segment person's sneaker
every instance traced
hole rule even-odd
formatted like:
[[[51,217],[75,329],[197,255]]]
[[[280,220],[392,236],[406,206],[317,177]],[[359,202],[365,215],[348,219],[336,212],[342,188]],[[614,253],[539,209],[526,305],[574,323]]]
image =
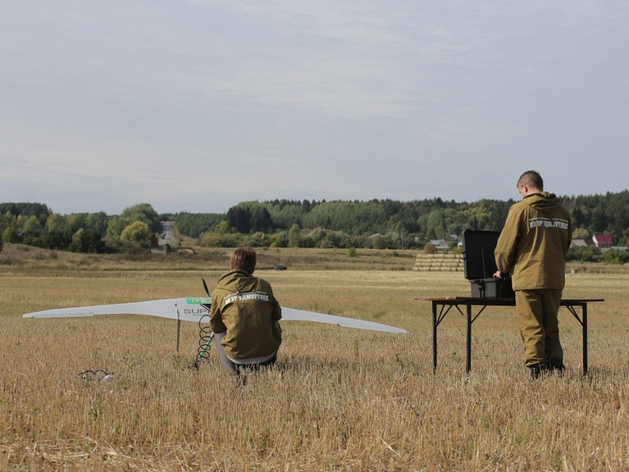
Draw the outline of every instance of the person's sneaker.
[[[530,372],[533,379],[537,379],[544,373],[548,371],[548,367],[546,363],[538,363],[531,365],[527,366]]]

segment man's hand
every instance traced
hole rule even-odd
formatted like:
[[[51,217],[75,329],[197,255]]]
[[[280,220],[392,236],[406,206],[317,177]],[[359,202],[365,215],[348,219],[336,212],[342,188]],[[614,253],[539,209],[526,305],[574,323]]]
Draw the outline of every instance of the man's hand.
[[[508,278],[510,274],[508,273],[504,273],[498,270],[493,275],[494,278],[499,278],[501,279]]]

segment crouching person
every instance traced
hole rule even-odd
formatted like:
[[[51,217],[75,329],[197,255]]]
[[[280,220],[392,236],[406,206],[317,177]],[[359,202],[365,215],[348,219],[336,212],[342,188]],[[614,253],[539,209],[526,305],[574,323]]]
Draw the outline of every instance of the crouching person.
[[[215,342],[221,364],[235,374],[266,365],[272,365],[276,360],[277,352],[281,342],[281,328],[279,324],[281,317],[281,308],[272,291],[271,285],[264,280],[253,276],[256,266],[257,255],[254,249],[247,247],[239,247],[230,256],[230,271],[221,277],[212,295],[211,327],[215,335]]]

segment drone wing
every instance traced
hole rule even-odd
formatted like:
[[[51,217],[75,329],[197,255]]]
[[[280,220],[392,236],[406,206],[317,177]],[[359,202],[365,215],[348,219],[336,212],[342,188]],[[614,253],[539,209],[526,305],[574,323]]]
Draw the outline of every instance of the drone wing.
[[[24,314],[23,318],[58,318],[87,317],[101,315],[107,315],[126,314],[155,316],[177,320],[198,322],[202,316],[209,314],[211,303],[210,298],[200,298],[180,298],[117,304],[89,306],[46,310]],[[396,333],[406,333],[405,330],[387,325],[363,320],[330,315],[319,313],[282,307],[282,321],[303,321],[330,324],[342,327]]]
[[[128,314],[153,316],[186,321],[197,321],[204,315],[209,313],[210,298],[179,298],[127,303],[90,306],[46,310],[24,314],[23,318],[58,318],[87,317],[99,315],[107,315]]]
[[[343,327],[394,333],[408,333],[403,329],[383,324],[363,320],[324,314],[313,312],[282,307],[282,321],[304,321],[322,323],[335,325]]]

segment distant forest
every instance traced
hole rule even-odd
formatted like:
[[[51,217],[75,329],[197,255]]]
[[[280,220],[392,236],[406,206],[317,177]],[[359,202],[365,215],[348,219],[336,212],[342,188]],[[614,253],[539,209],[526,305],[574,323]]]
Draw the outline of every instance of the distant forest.
[[[245,244],[257,247],[311,247],[421,249],[435,239],[449,241],[453,248],[457,245],[453,235],[461,236],[466,229],[485,230],[501,230],[509,208],[516,201],[482,200],[471,203],[436,198],[404,202],[394,200],[344,201],[275,200],[241,202],[224,213],[200,213],[158,214],[149,203],[144,203],[128,207],[119,215],[108,215],[103,212],[62,215],[53,212],[43,203],[0,203],[0,232],[3,242],[25,244],[47,248],[83,252],[143,252],[156,244],[162,221],[174,221],[177,233],[197,240],[198,245],[228,247]],[[562,197],[562,201],[571,212],[575,238],[584,238],[597,234],[609,234],[617,246],[627,246],[629,235],[629,190],[601,195]]]
[[[251,243],[270,237],[275,245],[303,246],[356,247],[421,248],[429,241],[435,239],[452,240],[452,235],[461,236],[466,229],[483,230],[501,230],[509,209],[516,201],[482,200],[473,203],[449,201],[437,198],[405,202],[393,200],[349,201],[301,201],[283,200],[242,202],[230,208],[226,214],[196,213],[179,213],[174,219],[179,232],[209,245],[220,245],[227,241],[231,247],[236,234]],[[609,234],[617,245],[626,245],[629,234],[629,191],[603,195],[562,197],[562,201],[571,212],[576,237],[587,237],[596,234]]]

